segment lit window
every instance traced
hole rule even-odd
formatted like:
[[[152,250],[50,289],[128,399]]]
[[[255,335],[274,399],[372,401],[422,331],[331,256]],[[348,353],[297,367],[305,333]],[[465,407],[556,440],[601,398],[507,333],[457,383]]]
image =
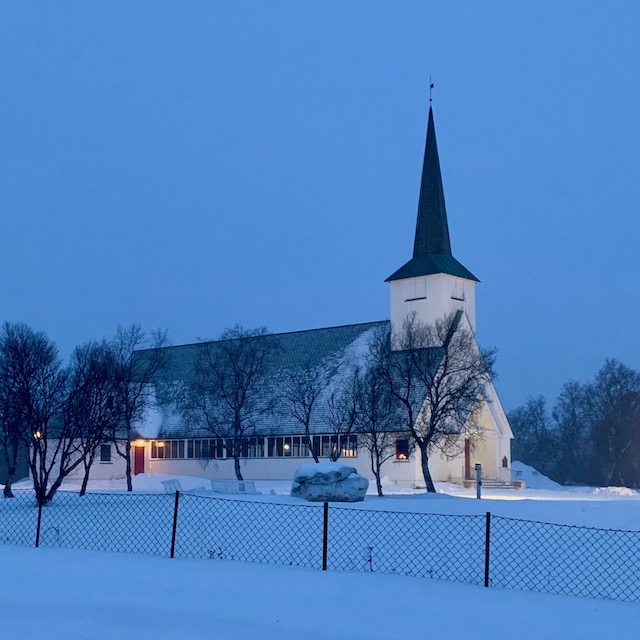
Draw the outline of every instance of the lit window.
[[[357,435],[351,435],[347,436],[341,436],[340,441],[341,455],[345,457],[353,457],[357,456]]]
[[[396,442],[396,460],[409,460],[409,443],[408,439],[397,439]]]

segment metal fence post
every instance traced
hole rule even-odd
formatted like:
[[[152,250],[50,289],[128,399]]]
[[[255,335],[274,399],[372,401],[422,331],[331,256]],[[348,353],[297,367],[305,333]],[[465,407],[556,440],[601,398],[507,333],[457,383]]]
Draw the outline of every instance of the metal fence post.
[[[490,543],[491,521],[491,515],[489,511],[486,514],[485,543],[485,558],[484,581],[484,586],[489,588],[490,570]]]
[[[36,536],[35,547],[38,548],[40,543],[41,524],[42,514],[42,501],[38,498],[38,510],[37,525]]]
[[[328,549],[328,526],[329,506],[328,502],[324,502],[323,511],[323,547],[322,566],[322,570],[325,571],[327,570]]]
[[[177,525],[178,513],[179,499],[180,493],[177,489],[175,493],[175,498],[173,519],[172,536],[171,543],[170,558],[174,558],[175,550],[175,546]]]

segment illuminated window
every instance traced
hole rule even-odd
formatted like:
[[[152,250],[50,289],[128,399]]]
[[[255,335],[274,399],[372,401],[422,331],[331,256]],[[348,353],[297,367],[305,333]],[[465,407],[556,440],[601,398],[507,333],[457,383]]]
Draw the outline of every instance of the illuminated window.
[[[409,443],[408,439],[397,439],[396,442],[396,460],[409,460]]]

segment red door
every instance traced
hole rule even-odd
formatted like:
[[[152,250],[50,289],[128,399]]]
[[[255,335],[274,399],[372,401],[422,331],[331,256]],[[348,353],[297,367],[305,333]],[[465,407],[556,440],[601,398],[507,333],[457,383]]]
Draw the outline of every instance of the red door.
[[[465,479],[471,479],[471,460],[470,456],[471,452],[470,447],[470,442],[469,438],[466,438],[465,441],[464,455],[465,475]]]
[[[145,455],[145,446],[134,446],[134,475],[136,475],[144,473]]]

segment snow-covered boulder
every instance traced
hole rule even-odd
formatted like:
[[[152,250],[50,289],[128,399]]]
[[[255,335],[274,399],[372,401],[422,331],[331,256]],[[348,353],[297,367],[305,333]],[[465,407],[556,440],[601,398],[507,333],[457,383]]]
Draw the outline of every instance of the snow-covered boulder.
[[[339,462],[324,462],[305,465],[298,468],[295,472],[290,496],[298,497],[314,502],[355,502],[364,500],[369,483],[367,479],[357,473],[355,468]]]

